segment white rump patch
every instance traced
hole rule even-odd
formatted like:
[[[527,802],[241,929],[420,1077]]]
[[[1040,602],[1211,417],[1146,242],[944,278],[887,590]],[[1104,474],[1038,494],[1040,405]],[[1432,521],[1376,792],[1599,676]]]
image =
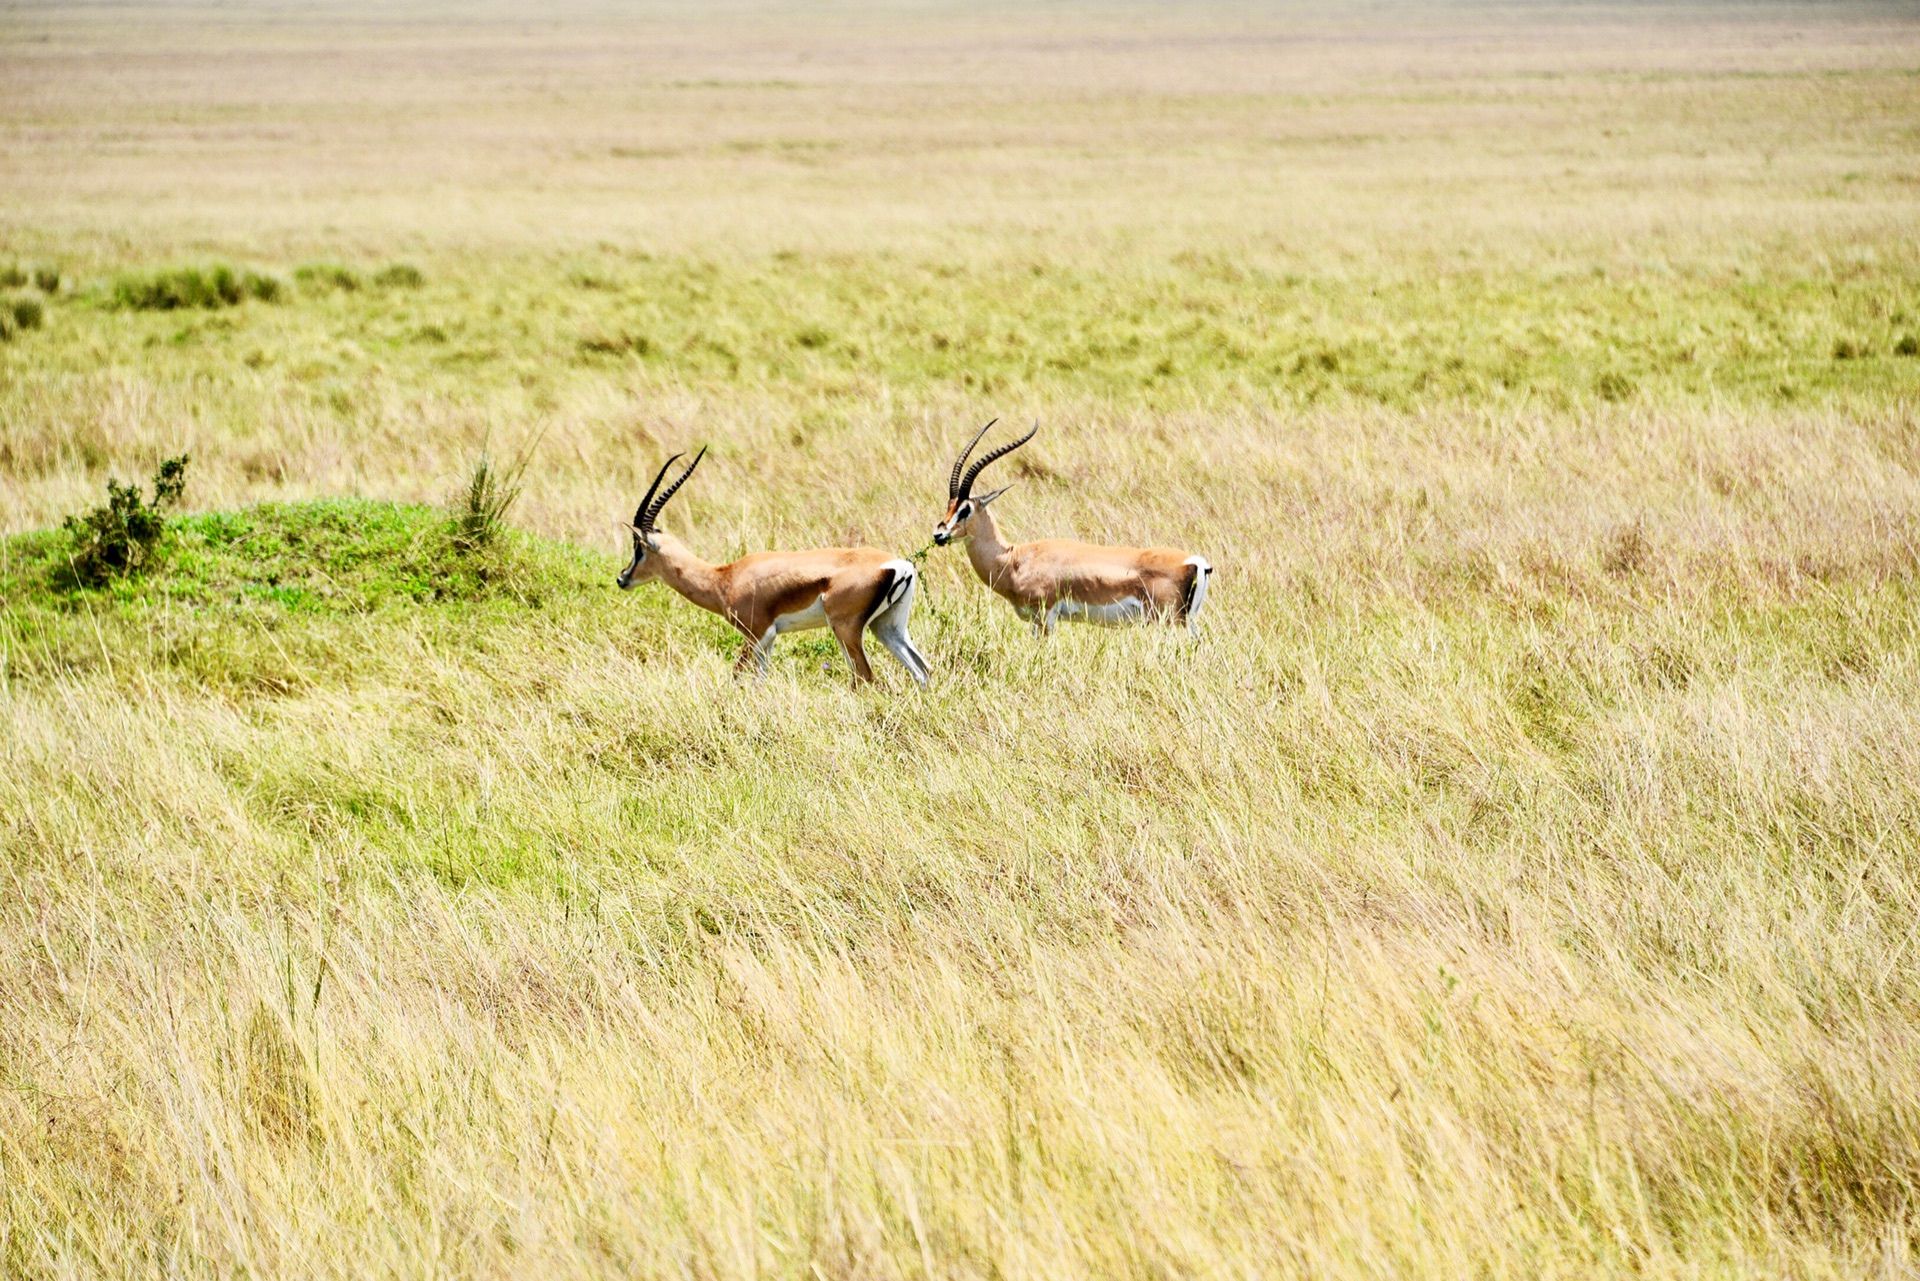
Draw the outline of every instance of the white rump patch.
[[[873,611],[872,619],[876,619],[905,602],[910,610],[917,574],[916,568],[911,562],[900,559],[886,561],[881,567],[892,571],[893,575],[886,599],[878,604]]]
[[[887,596],[874,611],[868,622],[868,629],[891,655],[905,667],[914,681],[924,686],[930,673],[930,666],[914,645],[908,630],[914,599],[917,573],[912,563],[904,560],[891,560],[884,565],[895,573]]]
[[[1208,589],[1212,566],[1202,557],[1196,555],[1188,558],[1184,563],[1195,568],[1196,572],[1188,605],[1186,620],[1190,630],[1196,627],[1198,617],[1204,606]]]

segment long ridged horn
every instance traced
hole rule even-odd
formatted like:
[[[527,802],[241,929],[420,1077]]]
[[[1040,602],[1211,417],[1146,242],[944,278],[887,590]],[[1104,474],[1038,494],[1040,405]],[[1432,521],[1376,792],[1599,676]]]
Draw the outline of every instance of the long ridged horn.
[[[707,449],[703,446],[701,450],[683,472],[662,492],[654,500],[646,512],[646,519],[641,528],[651,531],[653,527],[653,522],[669,500],[686,481],[704,457]]]
[[[998,421],[996,417],[981,428],[956,458],[950,475],[949,494],[950,499],[959,497],[961,474],[969,455],[986,433]]]
[[[1012,442],[994,449],[973,463],[961,480],[953,497],[957,499],[964,499],[970,495],[972,486],[979,474],[991,463],[1020,447],[1032,439],[1037,432],[1037,422],[1027,434]]]
[[[634,518],[633,524],[636,529],[644,530],[648,528],[648,507],[657,491],[667,471],[682,454],[676,454],[665,462],[637,508]]]

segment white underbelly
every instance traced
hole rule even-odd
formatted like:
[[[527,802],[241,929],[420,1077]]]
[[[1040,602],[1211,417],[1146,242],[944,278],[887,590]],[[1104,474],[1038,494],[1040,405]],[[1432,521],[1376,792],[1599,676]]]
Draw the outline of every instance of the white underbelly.
[[[816,629],[828,626],[828,619],[825,604],[825,598],[823,594],[809,607],[801,611],[779,616],[774,620],[773,631],[779,633]]]
[[[1146,612],[1144,602],[1138,597],[1129,597],[1103,605],[1087,604],[1072,600],[1062,600],[1055,607],[1056,616],[1061,619],[1106,626],[1127,625],[1141,620]]]

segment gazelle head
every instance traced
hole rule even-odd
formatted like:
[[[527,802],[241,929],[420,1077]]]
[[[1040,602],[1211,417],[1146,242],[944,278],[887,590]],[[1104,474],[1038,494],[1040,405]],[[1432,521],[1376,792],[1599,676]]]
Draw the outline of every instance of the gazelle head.
[[[633,542],[633,556],[629,565],[616,579],[619,588],[627,589],[658,575],[658,560],[651,555],[658,547],[654,522],[668,501],[685,482],[699,464],[706,452],[705,447],[664,491],[659,488],[667,472],[683,454],[676,454],[667,460],[639,505],[630,529]]]
[[[1037,425],[1021,438],[991,451],[968,466],[968,457],[997,419],[983,426],[957,458],[950,474],[948,507],[944,518],[936,525],[932,536],[935,544],[943,546],[954,540],[970,537],[973,532],[972,522],[977,514],[1007,490],[1006,486],[978,495],[973,494],[973,485],[983,470],[990,464],[1028,442],[1037,433]]]

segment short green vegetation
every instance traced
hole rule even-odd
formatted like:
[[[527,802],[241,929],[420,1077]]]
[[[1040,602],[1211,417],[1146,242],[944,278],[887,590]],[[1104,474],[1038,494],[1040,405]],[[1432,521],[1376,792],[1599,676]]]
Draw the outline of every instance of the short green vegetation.
[[[485,448],[473,468],[455,513],[452,543],[459,550],[471,553],[484,551],[496,545],[505,533],[507,517],[521,495],[525,476],[537,438],[503,468]]]
[[[381,647],[379,634],[427,626],[459,649],[487,642],[487,622],[607,607],[612,565],[571,547],[501,530],[482,548],[462,543],[462,517],[426,506],[342,498],[196,514],[171,520],[165,539],[148,545],[140,575],[111,574],[90,580],[75,569],[100,512],[64,528],[0,540],[0,636],[13,676],[144,666],[174,671],[195,684],[276,691],[298,684],[352,684]],[[116,502],[138,491],[115,485]]]
[[[151,567],[168,534],[166,512],[178,503],[185,488],[186,455],[164,461],[154,478],[152,499],[144,499],[137,485],[108,480],[108,502],[82,515],[69,517],[63,526],[71,541],[65,564],[79,586],[98,587],[113,578],[135,576]]]
[[[144,343],[174,350],[138,356],[152,378],[246,380],[290,387],[347,382],[436,390],[585,385],[627,373],[710,389],[780,387],[805,396],[884,384],[897,389],[952,387],[973,395],[1064,393],[1168,407],[1231,400],[1260,405],[1517,405],[1559,410],[1609,402],[1790,404],[1815,399],[1874,400],[1897,394],[1915,378],[1913,329],[1920,320],[1920,264],[1893,262],[1868,275],[1836,267],[1773,271],[1468,269],[1395,273],[1290,269],[1200,254],[1110,267],[800,254],[721,259],[607,251],[586,270],[576,260],[525,260],[502,272],[458,266],[434,282],[404,263],[367,274],[336,263],[295,269],[291,289],[273,275],[222,267],[130,273],[91,295],[109,308],[69,307],[56,339],[37,345],[30,377],[134,358]],[[231,321],[183,329],[162,314],[128,326],[111,309],[152,313],[234,308]],[[236,304],[253,298],[290,305],[246,314]]]
[[[113,306],[142,311],[169,311],[194,308],[213,309],[235,306],[250,299],[268,303],[281,298],[284,286],[276,277],[251,270],[238,270],[228,265],[220,264],[205,268],[184,267],[121,275],[113,283],[109,297]]]

